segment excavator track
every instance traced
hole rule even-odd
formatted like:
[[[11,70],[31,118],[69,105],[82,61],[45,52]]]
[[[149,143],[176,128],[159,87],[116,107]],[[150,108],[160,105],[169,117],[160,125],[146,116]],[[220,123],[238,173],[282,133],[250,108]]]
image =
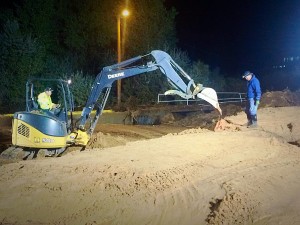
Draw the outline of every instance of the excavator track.
[[[14,146],[11,146],[5,150],[0,154],[0,158],[4,160],[16,161],[23,160],[30,160],[35,159],[39,157],[59,157],[65,152],[66,148],[50,149],[42,149],[22,148]]]
[[[27,159],[29,155],[28,152],[24,152],[22,148],[17,147],[13,146],[11,146],[2,152],[0,156],[1,156],[1,159],[14,160],[25,160]]]

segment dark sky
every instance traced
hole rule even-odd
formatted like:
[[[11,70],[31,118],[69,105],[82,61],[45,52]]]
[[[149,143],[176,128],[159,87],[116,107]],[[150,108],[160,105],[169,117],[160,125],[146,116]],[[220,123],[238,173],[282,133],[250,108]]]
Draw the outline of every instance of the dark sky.
[[[194,60],[200,60],[214,68],[219,67],[222,73],[229,75],[234,75],[245,70],[251,70],[259,73],[261,71],[266,68],[270,68],[278,63],[284,57],[300,55],[300,0],[199,0],[165,0],[167,6],[174,6],[178,12],[176,19],[176,27],[179,46],[182,50],[187,51],[188,55]],[[1,6],[12,5],[12,2],[17,2],[21,0],[7,1],[1,1]]]
[[[270,67],[286,56],[295,56],[300,55],[300,0],[237,0],[233,1],[227,0],[220,1],[216,0],[204,0],[200,1],[184,0],[165,0],[168,6],[173,5],[178,12],[176,19],[177,34],[179,39],[179,46],[182,50],[187,51],[190,57],[195,60],[199,59],[212,67],[218,66],[223,73],[231,74],[238,73],[245,70],[253,70],[259,72],[265,68]]]

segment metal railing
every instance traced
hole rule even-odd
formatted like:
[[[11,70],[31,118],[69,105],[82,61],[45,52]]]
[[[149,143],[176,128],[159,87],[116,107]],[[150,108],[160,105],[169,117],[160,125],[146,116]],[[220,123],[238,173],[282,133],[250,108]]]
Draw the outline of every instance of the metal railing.
[[[198,98],[199,99],[183,99],[178,96],[172,95],[170,95],[158,94],[157,101],[157,103],[184,103],[187,105],[193,104],[204,105],[208,105],[207,102],[202,99]],[[245,100],[246,102],[246,93],[234,92],[217,92],[218,100],[220,104],[225,103],[240,103],[242,104]]]

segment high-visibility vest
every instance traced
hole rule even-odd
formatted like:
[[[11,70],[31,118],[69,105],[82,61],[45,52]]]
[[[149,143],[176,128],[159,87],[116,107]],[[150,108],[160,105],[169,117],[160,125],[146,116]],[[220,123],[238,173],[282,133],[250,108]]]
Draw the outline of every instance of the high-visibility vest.
[[[42,93],[38,95],[38,102],[41,109],[47,110],[52,109],[53,104],[51,98],[52,97],[48,95],[44,92],[42,92]]]

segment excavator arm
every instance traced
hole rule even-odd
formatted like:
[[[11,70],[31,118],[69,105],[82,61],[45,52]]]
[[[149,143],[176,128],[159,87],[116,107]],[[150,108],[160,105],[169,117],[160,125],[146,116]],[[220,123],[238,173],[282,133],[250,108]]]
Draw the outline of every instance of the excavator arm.
[[[156,50],[144,56],[139,56],[122,62],[117,64],[105,67],[102,70],[97,76],[94,82],[89,96],[81,115],[78,126],[79,130],[86,133],[90,138],[92,134],[104,108],[112,86],[112,83],[117,80],[149,72],[154,71],[159,69],[167,78],[169,82],[175,89],[165,92],[166,95],[178,95],[186,99],[195,98],[195,96],[203,99],[211,104],[221,112],[220,110],[216,93],[213,89],[204,87],[200,84],[195,84],[193,80],[180,66],[176,64],[168,54],[160,50]],[[92,110],[96,111],[95,115],[92,116]],[[102,95],[101,102],[98,102],[101,94]],[[86,127],[87,123],[90,123],[88,130]]]

